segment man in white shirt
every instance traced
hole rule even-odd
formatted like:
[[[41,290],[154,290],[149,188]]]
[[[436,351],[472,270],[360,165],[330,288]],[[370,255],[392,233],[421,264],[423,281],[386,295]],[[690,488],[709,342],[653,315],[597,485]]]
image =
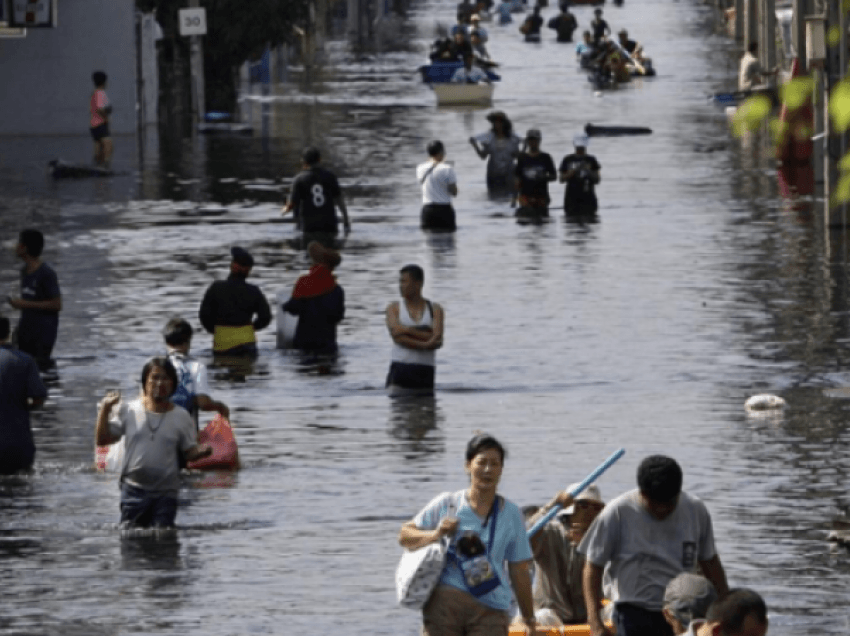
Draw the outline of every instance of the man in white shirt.
[[[762,78],[777,74],[777,70],[767,71],[763,69],[757,57],[758,43],[754,41],[749,44],[747,52],[743,55],[740,63],[739,74],[738,87],[740,91],[749,91],[763,86]]]
[[[441,141],[436,140],[429,142],[427,149],[429,160],[417,166],[417,175],[423,194],[423,205],[421,213],[421,229],[451,231],[456,230],[455,213],[451,203],[451,197],[457,196],[457,179],[453,168],[445,162],[445,149]]]

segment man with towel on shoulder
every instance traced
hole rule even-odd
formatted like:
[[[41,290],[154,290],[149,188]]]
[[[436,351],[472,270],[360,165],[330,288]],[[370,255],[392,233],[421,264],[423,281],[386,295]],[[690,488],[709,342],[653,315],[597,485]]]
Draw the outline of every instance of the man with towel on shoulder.
[[[199,317],[204,329],[214,335],[213,352],[217,355],[256,356],[257,352],[255,331],[265,328],[271,322],[271,312],[267,300],[258,287],[246,281],[255,261],[248,251],[240,247],[235,247],[231,249],[232,260],[230,266],[230,274],[226,280],[213,282],[204,294],[199,313]]]
[[[335,250],[323,247],[318,241],[313,241],[307,247],[312,263],[309,273],[300,277],[295,284],[291,297],[281,308],[285,311],[299,317],[293,342],[293,347],[315,355],[332,355],[337,353],[336,331],[337,325],[344,318],[345,308],[344,290],[338,283],[332,271],[341,263],[341,255]]]

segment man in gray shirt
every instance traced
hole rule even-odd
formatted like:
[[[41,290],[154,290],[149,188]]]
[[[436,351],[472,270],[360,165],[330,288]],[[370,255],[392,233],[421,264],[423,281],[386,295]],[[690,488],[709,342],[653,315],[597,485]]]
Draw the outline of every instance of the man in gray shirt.
[[[716,551],[710,515],[701,500],[682,491],[682,469],[674,459],[661,455],[646,457],[639,466],[637,475],[638,489],[625,493],[607,505],[591,527],[577,550],[587,558],[583,573],[584,593],[592,636],[602,636],[610,633],[600,620],[598,613],[601,602],[599,591],[604,568],[607,564],[611,583],[612,600],[615,604],[613,619],[618,636],[674,636],[662,613],[664,591],[668,583],[681,572],[695,571],[698,565],[722,598],[728,591],[725,572]]]

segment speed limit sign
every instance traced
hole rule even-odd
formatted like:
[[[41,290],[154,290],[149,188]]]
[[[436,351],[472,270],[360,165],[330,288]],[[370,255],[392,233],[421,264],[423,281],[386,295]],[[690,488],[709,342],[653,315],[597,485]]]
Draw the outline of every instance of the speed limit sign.
[[[207,31],[206,24],[206,10],[203,8],[187,8],[179,10],[179,31],[180,35],[184,36],[205,35]]]

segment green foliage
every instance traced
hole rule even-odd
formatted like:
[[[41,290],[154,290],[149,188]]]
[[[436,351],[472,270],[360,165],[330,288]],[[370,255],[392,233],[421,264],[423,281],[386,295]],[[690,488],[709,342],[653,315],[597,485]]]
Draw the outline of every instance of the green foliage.
[[[732,123],[734,133],[738,136],[743,136],[746,132],[757,130],[770,115],[772,106],[770,98],[762,95],[755,95],[744,101],[738,108],[735,113]]]
[[[829,100],[829,109],[834,131],[841,133],[846,132],[850,124],[850,80],[845,79],[834,86],[831,92]]]

